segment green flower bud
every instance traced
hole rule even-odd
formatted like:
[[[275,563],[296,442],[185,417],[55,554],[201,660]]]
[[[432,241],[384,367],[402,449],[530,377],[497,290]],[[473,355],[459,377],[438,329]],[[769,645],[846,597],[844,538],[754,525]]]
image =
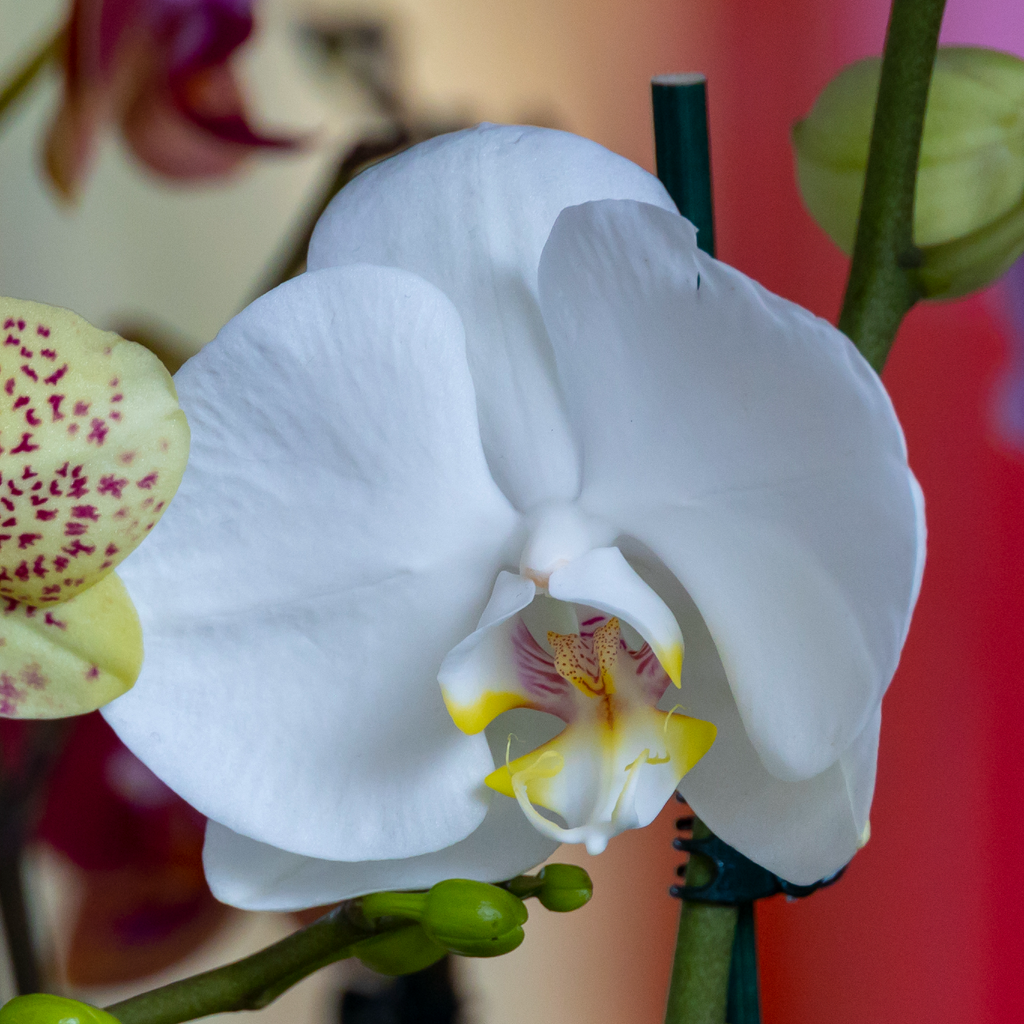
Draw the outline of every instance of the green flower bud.
[[[438,883],[427,893],[421,925],[428,936],[452,952],[466,956],[485,957],[500,955],[511,951],[520,945],[524,937],[522,926],[529,916],[522,901],[507,891],[492,885],[468,880],[453,879]]]
[[[980,48],[943,47],[937,53],[924,124],[914,210],[914,239],[927,266],[931,247],[955,245],[938,256],[940,268],[920,276],[923,289],[930,297],[950,297],[989,283],[1024,250],[1024,219],[1015,215],[1024,204],[1024,61],[1005,53]],[[880,58],[868,58],[845,68],[819,95],[808,117],[794,126],[793,137],[798,182],[804,203],[817,222],[846,254],[852,253],[862,193],[881,66]]]
[[[579,909],[589,901],[593,894],[593,884],[587,872],[582,868],[575,865],[556,863],[547,865],[540,871],[537,877],[542,884],[541,888],[536,893],[540,903],[548,910],[558,912],[569,912]]]
[[[352,947],[352,953],[364,964],[379,973],[391,976],[413,973],[423,969],[438,961],[446,954],[447,950],[430,939],[419,924],[410,925],[377,935],[361,941]]]
[[[13,998],[0,1009],[0,1024],[118,1024],[117,1019],[104,1011],[73,999],[46,994],[33,994]]]

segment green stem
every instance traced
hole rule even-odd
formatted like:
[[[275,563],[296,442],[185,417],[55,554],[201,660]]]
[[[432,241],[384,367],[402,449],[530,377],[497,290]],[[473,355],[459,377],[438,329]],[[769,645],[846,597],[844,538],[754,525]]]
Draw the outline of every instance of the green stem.
[[[839,325],[876,370],[881,370],[902,319],[922,294],[913,273],[922,258],[913,240],[913,209],[922,130],[945,0],[893,0],[887,34],[855,249]]]
[[[664,1024],[724,1024],[726,1010],[730,964],[737,919],[737,908],[733,906],[694,902],[683,899]],[[701,886],[713,880],[714,869],[707,859],[698,855],[691,855],[686,874],[686,886]],[[712,833],[699,819],[695,819],[693,829],[694,839],[708,838]]]
[[[408,926],[408,921],[391,919],[370,926],[362,915],[360,900],[349,900],[309,926],[250,956],[219,968],[172,983],[107,1007],[107,1011],[124,1024],[179,1024],[215,1013],[260,1008],[268,1004],[285,990],[320,968],[350,955],[352,944],[381,932]]]
[[[61,54],[64,43],[64,28],[57,32],[43,44],[36,52],[32,54],[0,91],[0,120],[1,122],[9,110],[29,88],[44,69]]]

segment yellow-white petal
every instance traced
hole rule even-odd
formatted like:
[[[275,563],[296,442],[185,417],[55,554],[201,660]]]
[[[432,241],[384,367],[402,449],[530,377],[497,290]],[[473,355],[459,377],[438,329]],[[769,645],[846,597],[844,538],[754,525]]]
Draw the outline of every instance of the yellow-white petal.
[[[189,431],[170,376],[157,357],[141,346],[95,328],[71,311],[23,300],[0,297],[0,595],[38,606],[65,602],[106,576],[144,539],[162,515],[180,482],[188,456]]]
[[[8,599],[0,613],[0,716],[15,718],[57,718],[87,713],[101,707],[130,689],[139,674],[143,657],[142,632],[133,604],[119,578],[113,573],[71,600],[54,607],[38,608]]]

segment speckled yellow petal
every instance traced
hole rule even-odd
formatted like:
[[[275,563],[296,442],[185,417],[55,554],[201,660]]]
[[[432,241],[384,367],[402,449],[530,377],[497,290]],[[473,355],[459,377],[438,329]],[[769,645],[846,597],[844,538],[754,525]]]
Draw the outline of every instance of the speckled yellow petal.
[[[188,457],[189,431],[170,376],[157,358],[141,346],[95,328],[70,311],[23,300],[0,298],[0,583],[0,595],[38,606],[66,601],[104,577],[146,537],[178,487]]]
[[[102,706],[128,690],[136,680],[143,660],[142,632],[135,609],[120,579],[113,573],[77,597],[56,607],[41,608],[7,599],[0,603],[0,716],[15,718],[56,718],[86,713]]]

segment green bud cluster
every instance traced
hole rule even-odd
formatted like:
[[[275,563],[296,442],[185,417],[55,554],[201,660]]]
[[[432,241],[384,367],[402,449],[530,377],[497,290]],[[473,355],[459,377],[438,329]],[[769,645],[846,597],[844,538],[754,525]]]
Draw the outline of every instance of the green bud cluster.
[[[933,72],[924,126],[914,206],[914,242],[922,251],[917,283],[928,298],[952,298],[984,286],[999,277],[1024,250],[1024,61],[1006,53],[974,47],[940,47]],[[793,128],[793,142],[798,182],[805,205],[814,218],[844,252],[852,253],[865,175],[881,67],[881,58],[868,58],[847,67],[824,88],[808,116]]]
[[[377,972],[390,975],[410,973],[431,965],[447,953],[471,957],[491,957],[510,952],[522,944],[528,913],[522,899],[535,895],[546,908],[563,913],[583,906],[592,896],[592,882],[584,870],[573,865],[555,864],[546,866],[535,876],[520,876],[501,886],[460,879],[442,881],[426,892],[383,892],[370,894],[361,898],[358,911],[370,927],[385,919],[398,919],[410,922],[360,941],[352,947],[352,954]]]
[[[118,1024],[117,1019],[104,1011],[76,1000],[48,994],[33,994],[13,998],[0,1009],[0,1024]]]

